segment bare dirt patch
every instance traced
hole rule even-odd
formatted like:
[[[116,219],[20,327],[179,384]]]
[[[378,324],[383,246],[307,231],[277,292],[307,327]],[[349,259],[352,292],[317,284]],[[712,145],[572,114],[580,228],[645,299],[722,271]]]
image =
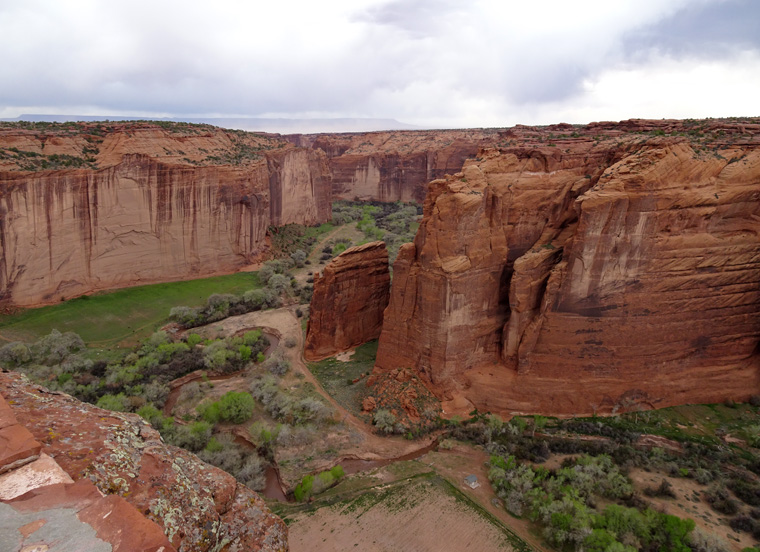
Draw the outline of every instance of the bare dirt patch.
[[[380,486],[353,499],[322,508],[313,513],[304,512],[295,515],[289,529],[289,541],[291,552],[310,551],[360,550],[364,552],[382,552],[400,550],[413,550],[419,552],[438,552],[442,550],[475,551],[516,550],[505,533],[475,510],[446,491],[446,483],[437,478],[418,477],[395,485]]]
[[[534,550],[550,552],[551,548],[547,547],[536,533],[534,528],[527,520],[515,518],[504,509],[500,501],[494,502],[497,497],[488,479],[488,468],[486,463],[489,459],[489,454],[480,447],[458,442],[449,450],[441,450],[429,453],[420,460],[459,488],[469,497],[490,513],[522,539],[528,543]],[[477,476],[480,487],[473,489],[465,485],[464,478],[471,474]]]

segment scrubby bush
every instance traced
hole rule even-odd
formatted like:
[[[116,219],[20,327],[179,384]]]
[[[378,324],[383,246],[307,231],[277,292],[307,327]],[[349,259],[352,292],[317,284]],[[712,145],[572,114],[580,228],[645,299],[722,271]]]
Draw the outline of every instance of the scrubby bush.
[[[237,357],[236,352],[228,348],[228,344],[223,340],[218,340],[206,346],[203,352],[203,361],[206,368],[219,372],[231,371],[231,361]]]
[[[193,381],[183,386],[177,399],[179,403],[192,401],[200,396],[201,392],[200,383],[196,381]]]
[[[9,368],[13,368],[31,361],[31,353],[28,346],[26,344],[19,342],[11,342],[0,348],[0,365]]]
[[[260,490],[264,488],[265,480],[265,463],[254,451],[246,450],[234,443],[231,437],[225,434],[218,434],[209,440],[205,448],[198,453],[201,459],[226,471],[234,476],[237,480],[255,490]]]
[[[671,498],[676,498],[676,495],[670,482],[663,478],[660,483],[658,487],[648,487],[644,489],[644,493],[648,496],[654,497]]]
[[[166,430],[162,431],[162,435],[170,444],[184,448],[193,452],[198,452],[206,447],[211,437],[213,425],[206,421],[198,421],[188,425],[174,425]]]
[[[280,377],[285,375],[290,368],[290,362],[280,354],[275,354],[268,359],[263,363],[263,367],[267,369],[272,374]]]
[[[394,432],[397,421],[396,417],[389,411],[385,409],[378,409],[373,416],[373,423],[381,432],[389,434]]]
[[[693,552],[727,552],[731,549],[724,541],[712,534],[706,534],[696,527],[688,536],[687,543]]]
[[[332,416],[332,410],[320,400],[315,397],[305,397],[299,400],[293,406],[292,413],[295,424],[303,424],[309,422],[321,422],[326,420]]]
[[[127,398],[122,392],[117,395],[113,395],[107,394],[102,396],[97,402],[97,407],[105,409],[120,412],[127,412],[129,409],[127,402]]]
[[[751,506],[760,506],[760,484],[744,479],[738,477],[734,477],[728,482],[727,487],[741,500],[745,503]]]
[[[202,314],[202,308],[198,307],[177,306],[170,309],[169,319],[184,327],[193,327],[204,323],[206,318],[201,318]]]
[[[301,268],[303,267],[307,257],[307,253],[300,248],[291,254],[291,258],[293,261],[296,267]]]
[[[72,332],[68,332],[62,333],[55,329],[53,329],[50,334],[41,338],[34,343],[30,348],[31,355],[35,362],[42,364],[50,365],[60,363],[69,355],[84,349],[85,345],[82,339],[76,334]]]
[[[715,484],[702,493],[708,504],[716,511],[728,515],[732,515],[737,513],[739,508],[735,500],[732,499],[729,492],[724,486]]]

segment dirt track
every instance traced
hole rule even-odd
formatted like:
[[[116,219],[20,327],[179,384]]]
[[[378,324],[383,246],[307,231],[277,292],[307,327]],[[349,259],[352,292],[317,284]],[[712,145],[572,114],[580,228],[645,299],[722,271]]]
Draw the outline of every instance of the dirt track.
[[[328,394],[306,366],[302,355],[303,347],[303,333],[300,320],[295,314],[296,306],[271,310],[254,312],[232,317],[197,328],[193,328],[193,332],[205,337],[219,337],[232,335],[247,329],[256,328],[270,328],[281,335],[281,344],[292,338],[296,340],[296,344],[293,348],[280,347],[290,362],[293,369],[303,374],[305,380],[311,382],[324,398],[333,408],[341,421],[358,431],[363,438],[360,442],[341,451],[343,456],[365,460],[377,460],[390,459],[408,455],[427,446],[435,440],[435,435],[419,441],[410,441],[396,437],[380,437],[374,434],[370,426],[350,413]]]

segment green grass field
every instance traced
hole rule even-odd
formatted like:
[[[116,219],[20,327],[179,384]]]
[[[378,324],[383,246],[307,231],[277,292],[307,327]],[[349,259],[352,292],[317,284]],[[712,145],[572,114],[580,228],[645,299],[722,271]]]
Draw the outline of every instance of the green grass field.
[[[186,281],[140,286],[79,297],[56,305],[26,310],[10,316],[0,316],[0,336],[3,341],[31,341],[56,329],[62,332],[72,331],[80,335],[89,347],[104,348],[119,346],[131,346],[150,334],[167,320],[171,308],[177,306],[198,306],[204,304],[209,295],[216,293],[230,293],[237,294],[261,286],[256,272],[242,272],[234,274]]]
[[[370,373],[374,366],[378,344],[378,340],[373,340],[356,348],[349,361],[343,362],[333,357],[317,362],[307,363],[308,367],[326,391],[345,408],[357,415],[361,413],[361,405],[366,392],[366,387],[363,380],[355,384],[349,384],[349,381],[358,378],[364,373]]]

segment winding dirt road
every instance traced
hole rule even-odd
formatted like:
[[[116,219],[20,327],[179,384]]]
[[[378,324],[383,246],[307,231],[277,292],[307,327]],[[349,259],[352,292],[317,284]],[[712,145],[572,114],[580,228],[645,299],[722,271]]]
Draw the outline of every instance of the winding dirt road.
[[[431,435],[422,440],[411,441],[396,437],[381,437],[373,433],[372,427],[349,412],[329,395],[306,366],[303,356],[303,333],[300,320],[294,313],[298,305],[271,310],[254,312],[232,317],[190,330],[206,338],[230,336],[252,328],[271,328],[281,335],[281,344],[291,338],[295,339],[297,345],[291,348],[280,347],[286,358],[290,361],[292,369],[302,373],[306,381],[311,382],[319,392],[338,414],[341,421],[358,431],[362,437],[361,442],[342,450],[342,457],[347,459],[370,460],[385,460],[408,456],[429,447],[436,439],[437,435]]]

